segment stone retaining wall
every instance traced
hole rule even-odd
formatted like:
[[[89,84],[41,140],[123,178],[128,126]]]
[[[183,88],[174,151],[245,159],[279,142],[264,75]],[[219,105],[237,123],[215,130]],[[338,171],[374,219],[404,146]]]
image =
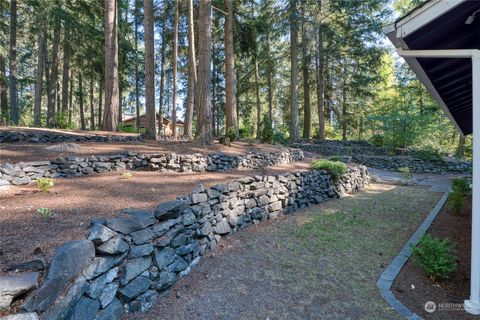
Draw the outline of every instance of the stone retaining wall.
[[[245,177],[234,182],[206,189],[200,186],[187,196],[171,202],[161,204],[154,210],[126,210],[114,218],[92,221],[86,240],[69,241],[57,249],[51,262],[43,285],[33,294],[29,296],[23,306],[26,311],[41,314],[44,320],[71,319],[119,319],[124,312],[147,311],[159,297],[160,293],[172,286],[179,278],[186,276],[208,250],[214,250],[222,236],[231,234],[242,228],[289,213],[301,208],[362,189],[370,180],[365,166],[350,167],[336,185],[325,171],[307,171],[274,176]]]
[[[29,130],[22,131],[20,130],[14,130],[10,131],[2,130],[0,133],[0,143],[15,143],[19,142],[40,143],[50,143],[73,142],[120,142],[141,141],[142,137],[139,135],[89,135],[73,134],[58,132],[39,131]]]
[[[77,177],[96,172],[103,172],[123,170],[137,170],[141,169],[168,172],[182,172],[227,171],[235,169],[260,168],[274,165],[291,163],[304,158],[303,151],[299,149],[285,148],[275,152],[268,153],[252,152],[242,155],[231,156],[219,153],[206,155],[198,154],[187,155],[167,154],[145,154],[130,152],[116,154],[84,157],[69,156],[51,161],[24,162],[15,164],[0,164],[0,185],[21,185],[28,184],[37,179],[44,177]]]
[[[408,167],[414,173],[444,173],[448,172],[459,173],[469,173],[472,169],[472,163],[468,161],[463,161],[455,159],[440,161],[426,161],[413,156],[380,156],[358,155],[353,155],[352,158],[355,162],[368,166],[393,171],[398,171],[399,168],[404,167]]]
[[[325,156],[351,156],[353,160],[357,163],[376,168],[395,171],[402,167],[409,167],[412,173],[443,173],[447,172],[462,173],[466,173],[471,172],[472,165],[470,161],[465,161],[452,158],[445,158],[445,161],[429,161],[419,158],[416,154],[414,150],[404,149],[378,148],[371,145],[365,141],[343,141],[331,140],[319,141],[319,140],[312,143],[297,143],[292,146],[308,151],[318,153]]]

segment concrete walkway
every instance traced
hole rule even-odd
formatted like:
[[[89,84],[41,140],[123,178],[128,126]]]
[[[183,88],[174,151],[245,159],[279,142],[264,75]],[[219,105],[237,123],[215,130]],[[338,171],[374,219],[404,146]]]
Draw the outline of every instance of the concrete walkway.
[[[443,192],[450,191],[451,185],[451,181],[453,178],[471,176],[468,174],[463,174],[447,173],[443,174],[421,173],[414,173],[410,183],[414,185],[431,186],[428,190],[434,192]],[[384,170],[369,167],[368,169],[373,181],[381,182],[386,183],[404,183],[402,178],[401,173]]]

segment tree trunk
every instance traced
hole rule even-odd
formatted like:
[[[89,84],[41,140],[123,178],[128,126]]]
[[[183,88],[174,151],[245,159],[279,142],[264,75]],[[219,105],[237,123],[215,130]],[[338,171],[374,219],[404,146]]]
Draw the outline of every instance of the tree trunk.
[[[318,0],[319,19],[318,34],[318,40],[316,54],[317,58],[316,59],[317,62],[316,66],[317,80],[316,86],[317,92],[317,105],[319,121],[319,140],[325,140],[325,100],[324,93],[325,95],[324,74],[324,52],[323,37],[322,14],[322,0]]]
[[[185,118],[185,133],[191,140],[193,136],[193,119],[195,99],[195,88],[197,81],[195,50],[194,20],[193,15],[193,0],[189,0],[188,17],[188,81],[187,100]]]
[[[308,53],[308,40],[306,23],[305,10],[306,9],[302,8],[302,60],[303,82],[304,108],[304,119],[303,138],[310,139],[311,135],[311,111],[310,98],[309,75],[309,69],[310,59]]]
[[[59,54],[60,32],[60,22],[56,21],[55,25],[53,42],[52,51],[52,55],[50,75],[50,90],[49,94],[50,96],[48,108],[47,113],[47,123],[48,127],[56,127],[56,121],[55,117],[56,113],[57,95],[58,91],[58,80],[59,58]]]
[[[20,113],[18,108],[17,101],[18,94],[17,89],[17,82],[16,73],[17,37],[16,31],[17,27],[17,0],[10,0],[10,36],[9,59],[9,82],[10,104],[10,122],[15,125],[19,124]]]
[[[237,138],[238,136],[238,129],[236,97],[235,91],[236,91],[234,58],[233,27],[233,0],[224,0],[225,10],[227,14],[225,18],[225,83],[226,105],[226,129],[227,133],[231,127],[234,131]]]
[[[216,78],[217,70],[215,57],[216,55],[215,38],[212,38],[212,66],[211,86],[212,90],[212,131],[213,137],[215,137],[220,136],[219,123],[220,122],[219,117],[219,113],[217,109],[217,102],[216,104],[217,96],[217,87]]]
[[[0,125],[7,125],[8,123],[8,111],[9,111],[8,107],[7,88],[6,67],[6,63],[5,58],[4,56],[0,54]]]
[[[45,57],[45,18],[41,17],[38,34],[38,49],[37,64],[35,84],[34,109],[34,127],[41,127],[41,107],[42,97],[43,77]]]
[[[135,127],[137,132],[140,132],[140,126],[141,128],[140,119],[140,108],[139,85],[139,79],[138,56],[138,30],[139,8],[139,0],[135,0],[134,13],[134,35],[135,39],[134,48],[135,79],[135,104],[136,116]]]
[[[118,57],[117,12],[117,1],[105,0],[105,67],[104,71],[105,91],[105,103],[103,120],[102,125],[102,129],[106,131],[116,131],[117,129],[119,94],[118,71]]]
[[[460,132],[460,137],[459,142],[456,153],[457,157],[461,157],[463,158],[465,154],[465,136],[461,133]]]
[[[210,85],[211,79],[211,47],[212,25],[212,20],[211,16],[212,12],[211,0],[200,1],[199,20],[199,53],[198,76],[197,94],[198,94],[198,116],[196,136],[200,141],[202,145],[209,145],[213,143],[212,128],[212,111]]]
[[[167,32],[163,32],[162,35],[162,42],[160,51],[161,55],[160,66],[160,75],[159,98],[159,112],[160,118],[158,132],[160,136],[162,134],[163,126],[163,109],[164,91],[166,74],[165,65],[165,54],[166,40],[165,33]],[[163,23],[163,26],[162,31],[164,31],[165,27],[165,23]]]
[[[78,78],[79,84],[79,88],[78,95],[79,99],[80,117],[81,130],[86,130],[86,125],[84,109],[83,98],[83,84],[82,73],[79,73],[79,80]]]
[[[98,103],[98,118],[97,122],[99,126],[102,122],[102,115],[103,97],[103,85],[102,81],[99,81],[99,89],[98,94],[99,98]]]
[[[255,76],[255,89],[256,99],[257,119],[256,138],[259,139],[261,138],[261,124],[262,120],[261,117],[262,109],[261,111],[260,95],[259,74],[258,60],[257,57],[256,52],[254,56]]]
[[[68,108],[68,100],[69,94],[68,90],[70,67],[70,62],[69,64],[70,56],[70,28],[67,26],[65,26],[64,35],[64,48],[63,65],[62,88],[62,105],[61,110],[62,120],[66,119],[67,112]],[[61,123],[64,125],[67,123]],[[64,122],[66,121],[61,121]]]
[[[296,0],[290,0],[291,7],[290,22],[290,49],[291,71],[291,82],[290,86],[291,104],[291,136],[290,138],[292,142],[296,142],[298,139],[298,67],[297,58],[298,36],[298,31],[296,13]]]
[[[270,45],[270,36],[268,33],[267,38],[267,75],[266,73],[267,79],[267,91],[268,107],[269,117],[271,124],[272,126],[273,124],[273,87],[272,80],[273,62],[272,60],[270,50],[271,52]]]
[[[155,82],[154,75],[155,71],[154,56],[154,37],[153,4],[153,0],[144,0],[144,8],[145,12],[144,17],[145,43],[145,102],[146,112],[145,139],[156,140],[156,134],[157,136],[156,125],[155,98]]]
[[[347,100],[346,79],[346,69],[345,64],[346,66],[346,61],[344,61],[343,73],[344,75],[343,79],[342,92],[342,99],[341,103],[342,109],[342,117],[341,121],[342,127],[342,140],[345,141],[347,140],[347,117],[348,113],[347,112]]]
[[[73,104],[73,98],[74,84],[73,77],[70,73],[69,79],[70,77],[70,81],[69,98],[69,103],[68,122],[68,127],[71,127],[72,125]]]
[[[91,73],[90,84],[90,90],[89,94],[90,98],[90,130],[95,130],[95,123],[94,104],[94,76],[93,69]]]
[[[175,2],[175,12],[174,29],[173,46],[172,44],[173,52],[173,57],[172,61],[173,69],[173,85],[172,108],[172,123],[173,125],[172,130],[172,134],[175,141],[177,138],[176,108],[177,98],[177,76],[178,42],[178,33],[179,5],[179,1],[177,0]]]

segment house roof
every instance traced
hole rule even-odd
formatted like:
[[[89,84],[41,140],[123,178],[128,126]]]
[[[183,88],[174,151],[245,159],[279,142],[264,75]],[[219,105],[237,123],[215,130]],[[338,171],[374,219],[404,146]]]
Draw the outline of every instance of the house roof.
[[[136,120],[137,117],[135,116],[128,116],[130,117],[126,117],[123,121],[125,122],[129,121],[133,121]],[[177,119],[176,124],[179,125],[184,125],[184,121],[180,120]],[[163,119],[163,121],[172,122],[172,120],[168,118],[164,117],[162,117]],[[145,116],[145,114],[143,114],[139,116],[141,117],[139,118],[144,118]],[[158,118],[160,116],[158,112],[157,114],[156,114]]]
[[[466,24],[466,19],[476,11],[480,9],[480,1],[456,0],[430,0],[399,19],[383,30],[396,48],[407,50],[474,49],[480,49],[480,12],[472,24]],[[405,57],[406,61],[417,75],[457,128],[464,134],[472,134],[472,76],[471,59],[435,58],[421,58]]]

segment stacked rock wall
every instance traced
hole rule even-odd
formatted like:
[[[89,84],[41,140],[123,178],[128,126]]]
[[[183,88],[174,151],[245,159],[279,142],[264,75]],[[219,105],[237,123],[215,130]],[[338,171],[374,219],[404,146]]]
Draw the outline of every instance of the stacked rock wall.
[[[13,131],[2,130],[0,133],[0,143],[15,143],[19,142],[40,143],[51,143],[74,142],[124,142],[139,141],[143,138],[139,135],[91,135],[71,134],[59,132],[38,131],[32,130],[11,130]]]
[[[250,225],[288,213],[315,203],[320,203],[345,193],[351,193],[364,187],[369,179],[366,166],[349,167],[338,183],[333,184],[328,174],[323,171],[311,171],[273,176],[246,177],[228,184],[219,185],[206,189],[200,186],[187,196],[171,202],[161,204],[154,211],[129,209],[115,217],[93,221],[89,230],[87,240],[71,241],[66,243],[55,252],[43,285],[26,300],[23,309],[41,314],[43,319],[51,320],[64,319],[119,319],[124,312],[147,311],[159,297],[160,293],[172,286],[179,278],[186,276],[208,250],[214,250],[222,236],[228,235]]]
[[[412,173],[443,173],[447,172],[462,173],[466,173],[471,172],[472,166],[471,161],[465,161],[452,158],[441,161],[430,160],[430,161],[419,158],[416,154],[415,150],[403,149],[394,149],[383,147],[375,147],[363,140],[353,141],[324,140],[326,141],[313,141],[313,143],[297,143],[292,146],[308,151],[318,153],[325,156],[351,156],[354,162],[368,166],[397,172],[400,167],[409,167]]]
[[[243,169],[258,168],[281,164],[286,164],[304,159],[303,150],[286,148],[278,151],[269,153],[253,152],[242,155],[231,156],[223,154],[211,154],[207,155],[197,154],[188,155],[166,154],[143,154],[130,152],[108,155],[83,157],[69,156],[50,161],[44,161],[26,162],[14,164],[0,164],[0,185],[23,185],[44,177],[77,177],[96,172],[103,172],[123,170],[152,170],[166,172],[182,172],[227,171],[235,169]]]

